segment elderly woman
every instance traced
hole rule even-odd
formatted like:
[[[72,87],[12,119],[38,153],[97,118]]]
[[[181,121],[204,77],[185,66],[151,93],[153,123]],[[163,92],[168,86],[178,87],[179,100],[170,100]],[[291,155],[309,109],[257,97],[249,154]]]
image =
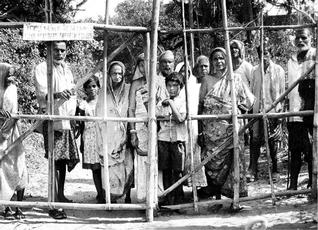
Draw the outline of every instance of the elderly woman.
[[[17,120],[9,118],[9,113],[18,113],[18,101],[17,88],[14,79],[12,66],[4,63],[0,63],[0,112],[1,116],[0,121],[0,190],[0,200],[10,200],[17,190],[17,201],[23,201],[24,190],[27,184],[27,178],[28,180],[25,158],[25,154],[23,149],[22,142],[15,146],[11,151],[4,155],[4,150],[8,148],[20,135]],[[25,217],[19,208],[16,208],[16,212],[13,214],[10,207],[6,207],[3,218],[11,220],[15,218],[19,219]],[[10,119],[4,119],[4,117],[8,118]]]
[[[108,159],[110,191],[111,195],[111,201],[115,202],[120,198],[124,197],[130,189],[133,179],[133,163],[132,154],[129,148],[127,148],[127,122],[119,121],[114,122],[97,123],[97,137],[98,145],[100,150],[99,153],[103,154],[103,135],[106,135],[107,153]],[[125,76],[125,67],[123,63],[118,61],[115,61],[109,64],[107,86],[108,87],[103,86],[99,95],[96,110],[96,115],[102,117],[106,108],[103,107],[104,99],[104,92],[107,88],[107,117],[127,117],[129,85],[125,83],[124,74]],[[105,167],[101,161],[102,169]]]
[[[208,182],[208,186],[204,191],[210,196],[215,195],[217,199],[220,199],[221,193],[228,197],[233,197],[234,194],[233,189],[234,180],[233,176],[233,145],[230,145],[218,154],[212,152],[223,143],[225,139],[231,136],[233,127],[230,120],[201,120],[202,130],[201,136],[203,136],[202,157],[205,158],[211,154],[213,155],[212,159],[205,165],[205,169]],[[204,92],[200,92],[201,98],[202,114],[232,114],[231,87],[231,83],[226,61],[227,59],[225,49],[218,47],[213,50],[210,56],[210,58],[212,65],[212,76],[209,78],[204,78],[202,82],[201,89],[207,90],[207,94],[203,97]],[[234,78],[235,91],[237,100],[236,106],[242,110],[249,110],[252,106],[255,100],[255,98],[241,78],[240,75],[235,75]],[[242,144],[244,144],[240,136],[240,164],[241,168],[240,183],[240,196],[247,196],[247,189],[244,175],[245,173],[243,148]],[[242,120],[239,120],[239,126],[242,127]]]

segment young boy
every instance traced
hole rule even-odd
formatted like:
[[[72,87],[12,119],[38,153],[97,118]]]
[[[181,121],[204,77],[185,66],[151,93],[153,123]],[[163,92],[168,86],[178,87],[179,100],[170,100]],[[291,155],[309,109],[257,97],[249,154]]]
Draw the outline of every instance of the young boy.
[[[179,95],[181,90],[183,87],[183,75],[174,71],[165,78],[166,87],[170,97],[160,102],[157,105],[157,114],[158,118],[168,118],[168,120],[160,121],[160,129],[158,133],[158,167],[163,173],[163,185],[165,190],[182,177],[182,172],[184,168],[185,147],[186,135],[187,135],[185,122],[186,114],[186,108],[185,97]],[[169,194],[168,194],[164,204],[176,204],[182,202],[184,194],[183,193],[182,185],[181,185]]]

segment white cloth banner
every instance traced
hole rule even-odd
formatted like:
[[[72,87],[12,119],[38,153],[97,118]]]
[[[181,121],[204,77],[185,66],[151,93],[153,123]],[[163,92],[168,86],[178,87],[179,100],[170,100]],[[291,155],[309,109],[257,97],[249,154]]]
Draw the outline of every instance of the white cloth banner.
[[[47,41],[70,40],[93,40],[94,31],[93,30],[93,24],[85,23],[72,23],[68,24],[58,23],[26,23],[23,27],[23,40],[30,40]]]

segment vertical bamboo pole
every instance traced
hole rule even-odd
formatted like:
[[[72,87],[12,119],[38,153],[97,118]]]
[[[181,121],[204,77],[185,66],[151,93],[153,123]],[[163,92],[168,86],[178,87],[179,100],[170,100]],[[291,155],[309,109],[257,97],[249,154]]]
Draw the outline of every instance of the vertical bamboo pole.
[[[188,144],[186,150],[187,154],[190,154],[191,166],[191,172],[194,168],[193,145],[193,137],[192,122],[190,117],[189,106],[189,89],[188,85],[189,69],[188,61],[187,40],[186,35],[185,28],[186,30],[185,21],[185,7],[184,0],[182,0],[182,13],[183,31],[184,51],[184,56],[185,76],[185,82],[186,110],[187,116],[186,114],[187,120]],[[198,208],[197,201],[198,203],[197,191],[196,187],[195,174],[191,176],[192,183],[193,197],[193,203],[195,212],[198,212]]]
[[[228,28],[227,13],[226,4],[226,0],[222,0],[222,7],[223,25],[225,32],[224,31],[225,41],[225,46],[227,54],[228,70],[230,75],[231,87],[232,112],[233,134],[234,158],[233,156],[234,166],[234,191],[233,206],[232,206],[234,210],[239,209],[239,184],[240,180],[239,157],[239,140],[238,133],[239,131],[237,113],[237,103],[235,85],[234,80],[235,82],[234,76],[231,55],[230,48],[229,33]]]
[[[112,203],[111,202],[110,192],[109,173],[108,152],[107,139],[107,135],[102,134],[103,148],[103,159],[104,169],[103,173],[104,177],[105,192],[105,196],[106,204]],[[103,94],[104,99],[103,103],[103,107],[104,111],[103,116],[105,118],[107,118],[107,85],[108,81],[107,66],[107,54],[108,46],[107,41],[108,33],[106,30],[104,33],[104,41],[103,62],[103,89],[104,87]],[[109,5],[108,0],[106,0],[105,11],[105,24],[108,25],[109,19],[108,20],[109,12]],[[107,131],[107,122],[105,122],[105,128]]]
[[[273,183],[271,171],[271,161],[269,144],[268,137],[269,139],[268,130],[268,118],[266,114],[265,103],[265,89],[264,80],[265,82],[264,75],[264,38],[263,17],[263,12],[261,9],[260,15],[261,13],[260,20],[261,27],[260,32],[260,48],[261,56],[260,60],[261,78],[261,86],[262,84],[261,93],[261,105],[263,117],[263,124],[264,134],[266,149],[267,163],[268,167],[268,171],[270,183],[271,188],[272,200],[273,205],[275,205],[275,200],[276,200],[274,192],[274,188]]]
[[[191,64],[191,68],[195,67],[194,66],[195,61],[194,60],[194,33],[190,33],[190,50]],[[192,0],[189,0],[189,26],[191,29],[194,28],[193,11],[193,4]]]
[[[48,133],[43,135],[48,135],[48,192],[48,201],[50,202],[55,201],[55,194],[56,190],[55,177],[54,142],[54,138],[53,121],[48,121]],[[47,115],[54,115],[54,109],[53,86],[53,42],[48,42],[47,53],[47,84],[48,90],[47,97],[48,95],[47,106]],[[51,0],[45,0],[46,18],[46,23],[52,23],[52,10],[53,8]]]
[[[318,27],[317,29],[318,24],[318,20],[316,19],[317,24],[316,25],[316,29],[315,33],[316,37],[316,53],[315,74],[315,79],[316,77],[315,84],[315,101],[314,112],[313,133],[313,156],[312,165],[313,163],[312,170],[312,188],[311,197],[313,200],[317,200],[317,180],[318,160],[318,79],[317,81],[318,73]]]
[[[150,39],[150,65],[149,88],[148,117],[149,118],[148,125],[149,134],[148,149],[148,160],[150,164],[150,169],[148,177],[147,198],[146,218],[148,222],[153,222],[154,206],[154,201],[155,187],[158,187],[155,184],[155,178],[154,173],[156,165],[157,166],[155,157],[157,145],[157,129],[155,109],[156,104],[155,91],[155,83],[154,79],[158,76],[156,74],[157,58],[157,54],[158,32],[159,22],[160,4],[160,0],[154,0],[153,2],[152,21]]]

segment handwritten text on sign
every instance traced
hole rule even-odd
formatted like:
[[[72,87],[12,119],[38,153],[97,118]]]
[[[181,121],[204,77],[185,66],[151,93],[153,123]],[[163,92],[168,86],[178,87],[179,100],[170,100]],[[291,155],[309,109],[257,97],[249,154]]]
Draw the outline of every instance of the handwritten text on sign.
[[[68,24],[54,23],[28,23],[24,24],[23,31],[23,40],[33,40],[46,41],[67,40],[93,40],[93,25],[85,23]]]

